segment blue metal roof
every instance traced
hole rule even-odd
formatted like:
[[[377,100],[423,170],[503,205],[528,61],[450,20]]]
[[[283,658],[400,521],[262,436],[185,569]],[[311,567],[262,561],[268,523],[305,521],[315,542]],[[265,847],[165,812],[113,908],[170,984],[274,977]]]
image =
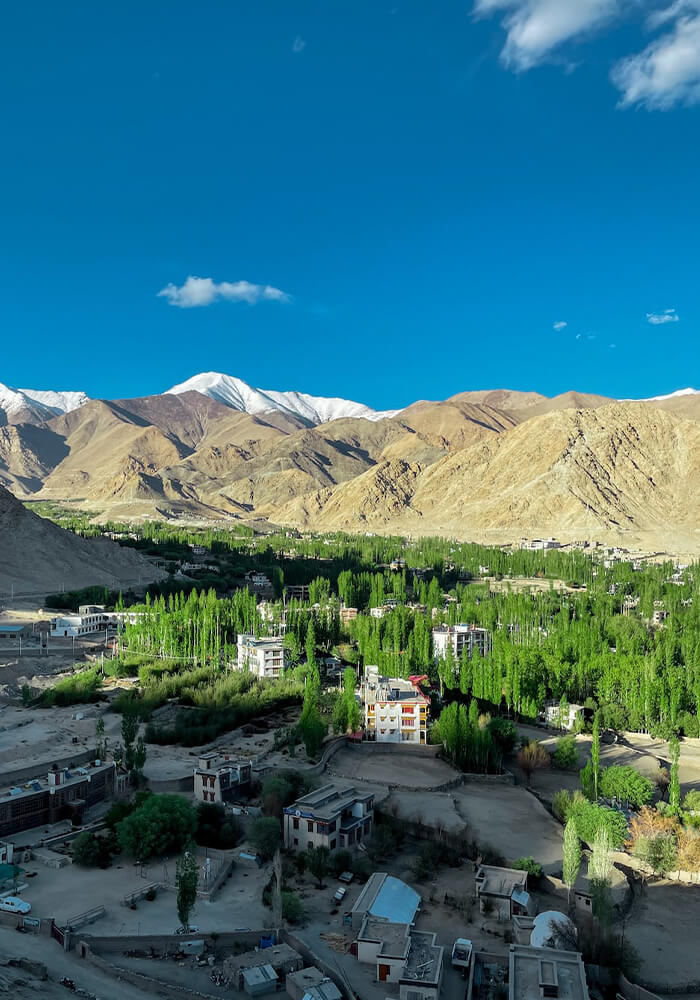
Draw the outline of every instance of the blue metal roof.
[[[22,631],[27,627],[22,625],[0,625],[0,632],[18,632]]]
[[[420,895],[404,882],[390,875],[387,875],[369,910],[370,915],[395,923],[412,923],[419,908],[421,899]]]

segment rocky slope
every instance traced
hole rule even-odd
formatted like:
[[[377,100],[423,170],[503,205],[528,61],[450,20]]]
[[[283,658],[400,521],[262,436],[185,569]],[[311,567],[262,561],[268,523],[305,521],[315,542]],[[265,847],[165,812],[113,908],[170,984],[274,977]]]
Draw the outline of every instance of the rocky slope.
[[[0,486],[0,592],[9,592],[13,586],[15,593],[46,593],[64,586],[66,590],[92,585],[119,587],[160,578],[164,573],[155,569],[151,562],[133,550],[121,547],[105,539],[85,539],[61,528],[29,511],[5,489]]]

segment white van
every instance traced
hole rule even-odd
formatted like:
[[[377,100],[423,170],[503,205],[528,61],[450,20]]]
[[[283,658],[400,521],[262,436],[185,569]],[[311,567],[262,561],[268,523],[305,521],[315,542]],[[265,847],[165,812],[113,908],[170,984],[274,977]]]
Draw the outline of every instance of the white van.
[[[17,896],[8,896],[0,899],[0,910],[14,913],[24,915],[28,914],[31,910],[31,905]]]

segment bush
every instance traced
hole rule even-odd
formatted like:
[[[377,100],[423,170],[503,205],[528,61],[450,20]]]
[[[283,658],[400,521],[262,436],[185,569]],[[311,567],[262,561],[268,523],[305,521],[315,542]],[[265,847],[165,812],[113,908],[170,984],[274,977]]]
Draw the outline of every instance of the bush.
[[[626,802],[636,808],[640,808],[651,800],[653,789],[652,782],[630,766],[614,765],[603,770],[599,782],[599,789],[602,796]]]
[[[700,790],[694,789],[687,793],[683,801],[683,810],[690,812],[700,812]]]
[[[370,861],[366,856],[363,856],[359,855],[354,856],[351,865],[351,870],[356,878],[362,882],[367,881],[373,871],[373,867]]]
[[[385,824],[379,824],[375,826],[373,834],[366,842],[367,853],[371,861],[374,863],[382,862],[396,854],[398,847],[397,839],[391,829]]]
[[[566,822],[571,804],[571,796],[567,789],[561,789],[554,794],[552,800],[552,810],[554,814],[562,823]]]
[[[514,750],[517,736],[517,731],[513,722],[506,719],[494,718],[490,723],[488,728],[493,740],[499,747],[503,756],[510,754]]]
[[[291,923],[297,923],[303,919],[304,915],[304,908],[302,902],[296,894],[288,890],[282,890],[281,894],[282,910],[282,914],[283,918]]]
[[[195,810],[185,799],[177,795],[149,795],[144,802],[120,823],[116,829],[120,848],[133,857],[141,860],[183,851],[191,841],[196,830],[197,820]]]
[[[97,867],[102,863],[103,855],[99,838],[90,832],[84,832],[74,839],[72,846],[72,859],[74,863],[84,867]]]
[[[234,816],[227,813],[223,805],[219,803],[200,803],[197,808],[197,826],[195,834],[195,841],[198,845],[224,850],[234,848],[242,838],[242,829],[240,824]]]
[[[543,873],[543,869],[541,864],[536,862],[532,857],[523,857],[516,860],[512,863],[511,868],[527,872],[528,876],[528,881],[533,880],[537,880],[541,878]]]
[[[601,828],[607,829],[610,837],[611,846],[616,849],[622,847],[626,839],[628,830],[626,818],[621,812],[593,803],[582,798],[577,801],[572,801],[566,817],[575,819],[577,833],[580,838],[588,844],[592,844],[596,833]]]
[[[38,704],[42,707],[59,706],[63,707],[75,704],[81,704],[99,700],[102,684],[101,667],[93,667],[64,678],[58,682],[54,686],[43,691],[38,700]]]
[[[137,792],[132,800],[117,802],[109,809],[104,818],[106,824],[112,831],[116,831],[117,826],[128,816],[129,816],[150,797],[152,793],[149,790],[145,789]]]
[[[267,860],[273,857],[281,842],[281,824],[275,817],[262,817],[255,820],[250,826],[248,838],[262,858]]]
[[[330,859],[330,869],[333,875],[337,877],[345,871],[351,870],[353,855],[348,849],[339,849],[332,852]]]
[[[579,757],[575,737],[569,734],[558,739],[555,750],[552,757],[552,761],[555,767],[564,770],[570,770],[577,766]]]

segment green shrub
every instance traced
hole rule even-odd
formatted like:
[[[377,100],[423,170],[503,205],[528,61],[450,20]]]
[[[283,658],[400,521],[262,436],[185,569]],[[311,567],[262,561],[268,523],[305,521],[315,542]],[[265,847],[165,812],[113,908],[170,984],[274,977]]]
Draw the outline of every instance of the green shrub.
[[[627,837],[628,825],[625,816],[617,810],[593,803],[582,798],[577,801],[572,801],[567,814],[567,819],[571,818],[575,820],[577,832],[580,838],[588,844],[592,844],[597,831],[602,827],[608,830],[612,847],[618,849],[622,847]]]
[[[272,858],[276,851],[280,847],[281,837],[281,826],[279,820],[273,817],[262,817],[255,820],[251,825],[248,832],[248,839],[262,858],[266,860]]]
[[[683,809],[689,812],[700,812],[700,790],[692,789],[686,795],[683,801]]]
[[[579,757],[575,737],[569,734],[564,736],[557,740],[556,748],[552,756],[554,766],[563,770],[570,770],[577,766]]]
[[[304,918],[304,908],[302,902],[296,894],[288,890],[282,890],[281,894],[282,912],[283,918],[291,923],[298,923]]]
[[[346,849],[339,849],[331,852],[330,863],[330,871],[337,877],[344,872],[350,870],[352,865],[353,857],[352,853]]]
[[[653,791],[652,782],[630,766],[614,765],[603,770],[599,782],[599,793],[606,798],[619,800],[628,803],[637,809],[650,802]]]
[[[64,706],[87,703],[99,700],[102,683],[101,668],[93,667],[64,678],[51,687],[42,692],[37,702],[43,707]]]
[[[510,867],[514,869],[527,872],[529,879],[537,880],[541,878],[543,873],[543,869],[541,864],[537,862],[531,857],[523,857],[514,861]]]

